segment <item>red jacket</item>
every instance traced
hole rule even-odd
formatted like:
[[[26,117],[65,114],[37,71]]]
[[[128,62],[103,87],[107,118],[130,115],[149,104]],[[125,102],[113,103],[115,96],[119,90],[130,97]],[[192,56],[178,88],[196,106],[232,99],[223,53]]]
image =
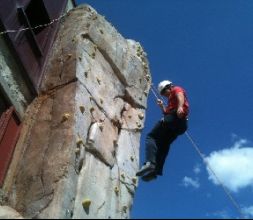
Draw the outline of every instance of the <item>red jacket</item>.
[[[168,105],[164,113],[167,114],[168,114],[176,110],[177,110],[178,106],[178,100],[176,96],[176,94],[181,93],[179,92],[183,93],[184,97],[184,102],[183,109],[185,113],[185,115],[186,117],[189,113],[189,104],[187,98],[186,93],[184,89],[178,86],[175,86],[171,88],[171,92],[169,97],[168,100]]]

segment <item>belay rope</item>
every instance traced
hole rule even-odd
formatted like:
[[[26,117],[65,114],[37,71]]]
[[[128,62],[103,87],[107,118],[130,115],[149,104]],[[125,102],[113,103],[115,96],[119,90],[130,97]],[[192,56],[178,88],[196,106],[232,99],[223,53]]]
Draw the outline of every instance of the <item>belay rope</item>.
[[[217,175],[208,161],[205,159],[204,154],[202,154],[200,149],[189,133],[190,132],[186,131],[185,134],[200,157],[203,161],[203,162],[209,170],[213,175],[224,191],[226,195],[233,205],[237,210],[240,214],[241,218],[245,218],[244,214],[240,206],[233,197],[227,188],[222,181]],[[158,99],[161,99],[165,104],[165,101],[163,97],[162,97],[152,83],[150,88],[154,96]]]

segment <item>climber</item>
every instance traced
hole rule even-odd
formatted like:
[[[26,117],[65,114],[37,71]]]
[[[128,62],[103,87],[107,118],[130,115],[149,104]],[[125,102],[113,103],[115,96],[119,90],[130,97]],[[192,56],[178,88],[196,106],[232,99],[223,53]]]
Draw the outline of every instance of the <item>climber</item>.
[[[158,90],[161,95],[168,98],[168,106],[164,106],[162,99],[157,99],[157,104],[161,109],[164,115],[164,117],[158,122],[147,136],[146,139],[146,161],[140,170],[135,174],[138,176],[142,176],[142,181],[150,181],[157,178],[157,174],[158,175],[162,176],[163,172],[163,167],[171,145],[174,140],[180,135],[184,133],[187,129],[187,125],[189,109],[189,104],[187,99],[185,90],[178,86],[174,86],[171,81],[165,80],[160,82],[158,86]]]

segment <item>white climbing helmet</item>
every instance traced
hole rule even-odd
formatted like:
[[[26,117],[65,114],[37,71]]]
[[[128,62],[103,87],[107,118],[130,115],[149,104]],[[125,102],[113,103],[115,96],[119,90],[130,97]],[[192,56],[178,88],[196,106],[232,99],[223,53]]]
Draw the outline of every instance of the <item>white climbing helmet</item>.
[[[162,90],[167,86],[173,85],[172,84],[172,82],[168,80],[163,80],[165,81],[160,82],[158,86],[158,90],[161,95]]]

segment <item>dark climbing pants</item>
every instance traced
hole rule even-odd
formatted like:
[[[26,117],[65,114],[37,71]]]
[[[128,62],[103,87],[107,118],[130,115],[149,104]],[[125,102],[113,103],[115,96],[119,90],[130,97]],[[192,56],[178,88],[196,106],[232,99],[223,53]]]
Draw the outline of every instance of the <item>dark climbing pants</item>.
[[[187,119],[183,118],[183,119],[178,118],[176,114],[176,113],[172,114],[165,115],[163,119],[158,122],[147,136],[146,139],[146,161],[149,161],[156,165],[156,171],[158,175],[162,175],[163,173],[163,169],[165,161],[170,149],[170,146],[175,139],[186,131],[188,126],[187,123]]]

